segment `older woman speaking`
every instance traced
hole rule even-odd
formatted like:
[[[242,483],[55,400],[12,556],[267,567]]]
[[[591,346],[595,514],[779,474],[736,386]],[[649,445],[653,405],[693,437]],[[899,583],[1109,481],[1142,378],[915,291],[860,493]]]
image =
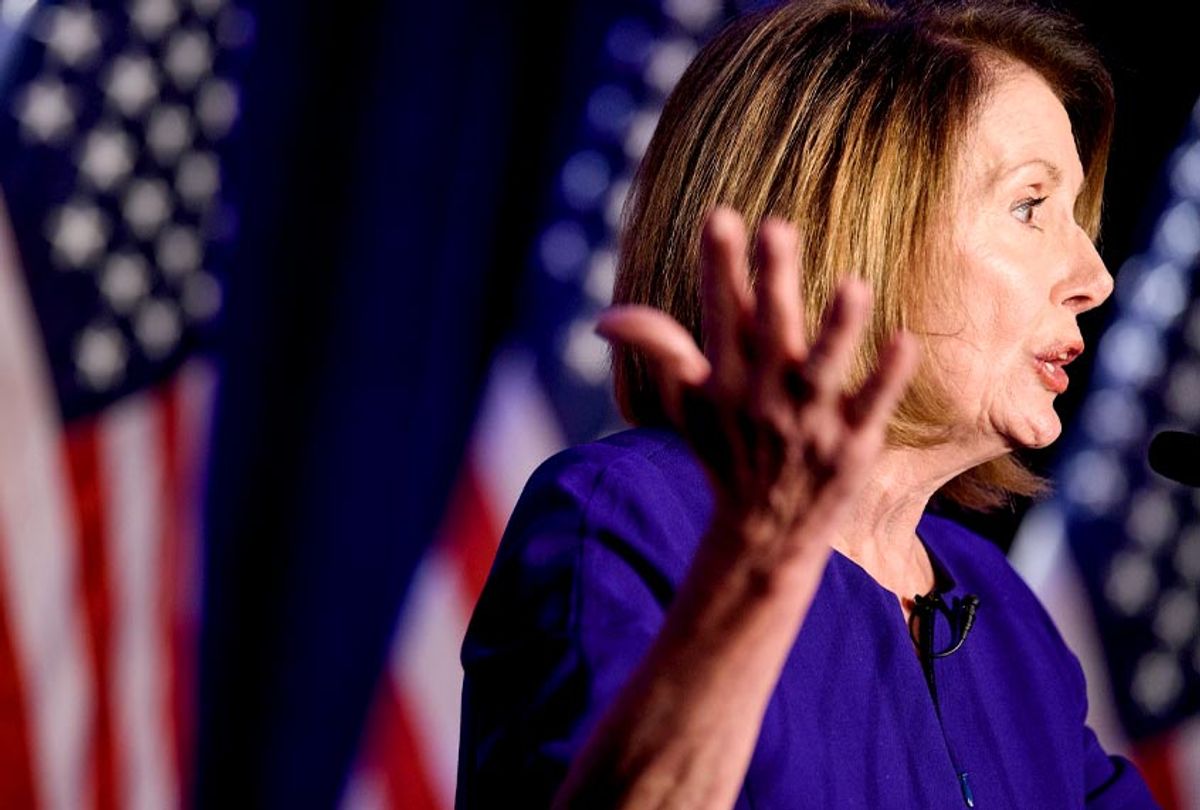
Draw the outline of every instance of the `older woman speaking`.
[[[981,509],[1043,485],[1012,457],[1013,449],[1048,445],[1061,431],[1053,400],[1068,386],[1066,367],[1083,349],[1075,317],[1107,298],[1113,284],[1094,247],[1112,116],[1111,84],[1098,59],[1070,21],[1025,4],[987,1],[894,8],[869,0],[785,4],[728,28],[699,55],[670,99],[631,193],[614,308],[599,328],[613,342],[617,397],[636,429],[560,454],[536,472],[514,514],[466,639],[459,807],[638,807],[1037,808],[1154,806],[1131,764],[1105,753],[1087,727],[1083,672],[1037,601],[992,545],[927,508],[938,498]]]

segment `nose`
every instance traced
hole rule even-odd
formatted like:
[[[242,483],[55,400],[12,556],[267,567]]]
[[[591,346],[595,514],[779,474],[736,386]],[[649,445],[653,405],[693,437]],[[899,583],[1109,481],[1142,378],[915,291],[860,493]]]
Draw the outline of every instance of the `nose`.
[[[1085,312],[1098,306],[1112,294],[1114,283],[1112,277],[1087,233],[1080,226],[1074,230],[1074,237],[1068,262],[1070,271],[1061,283],[1055,297],[1075,314]]]

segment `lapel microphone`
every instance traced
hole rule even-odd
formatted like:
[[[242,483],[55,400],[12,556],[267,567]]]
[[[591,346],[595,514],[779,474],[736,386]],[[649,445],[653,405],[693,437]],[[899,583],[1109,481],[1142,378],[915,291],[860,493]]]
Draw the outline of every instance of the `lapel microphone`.
[[[915,595],[914,600],[915,607],[910,617],[910,632],[912,632],[912,622],[919,617],[920,623],[916,633],[918,646],[925,658],[945,658],[961,648],[973,626],[980,599],[976,595],[968,594],[961,598],[955,597],[952,606],[947,605],[941,593],[935,591],[928,595]],[[950,645],[946,649],[939,651],[933,650],[934,636],[934,621],[935,613],[941,613],[949,620],[952,632]]]
[[[910,635],[916,635],[920,656],[920,661],[938,721],[945,736],[945,730],[934,670],[934,659],[950,656],[962,647],[973,625],[980,600],[976,595],[968,594],[961,598],[955,597],[952,606],[947,605],[942,594],[935,589],[927,596],[918,594],[914,598],[914,607],[909,620]],[[933,650],[935,615],[940,612],[948,619],[951,629],[951,642],[944,650],[938,651]],[[958,778],[966,807],[975,807],[968,771],[961,769],[951,750],[951,755]],[[917,633],[913,634],[912,624],[919,616],[920,622]],[[950,744],[947,738],[946,744],[949,751]]]
[[[976,595],[968,594],[961,598],[955,597],[952,606],[947,605],[941,593],[935,590],[929,596],[919,595],[914,596],[914,608],[910,615],[909,623],[910,635],[915,636],[920,654],[921,666],[940,721],[941,715],[933,666],[934,659],[947,657],[961,648],[974,624],[975,616],[980,600]],[[951,643],[945,650],[934,651],[934,620],[937,613],[944,615],[949,621],[951,628]],[[914,633],[913,622],[919,618],[919,625]]]

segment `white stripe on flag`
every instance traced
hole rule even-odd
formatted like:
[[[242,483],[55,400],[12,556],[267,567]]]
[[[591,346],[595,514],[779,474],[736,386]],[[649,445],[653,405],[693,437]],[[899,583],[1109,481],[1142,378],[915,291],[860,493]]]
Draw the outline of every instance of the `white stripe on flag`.
[[[162,510],[165,485],[161,416],[157,400],[142,392],[114,405],[100,418],[99,453],[108,519],[106,530],[110,547],[113,621],[112,656],[114,677],[112,696],[119,803],[124,808],[153,810],[178,806],[178,793],[171,754],[174,748],[169,712],[167,640],[159,601],[164,514]]]
[[[565,440],[557,418],[544,393],[537,375],[533,358],[526,350],[509,349],[498,355],[493,364],[473,434],[471,449],[485,495],[501,528],[505,525],[527,480],[540,463],[564,446]]]
[[[1130,747],[1119,719],[1101,641],[1093,619],[1085,586],[1069,549],[1061,509],[1048,502],[1036,506],[1027,513],[1020,526],[1009,554],[1010,561],[1045,607],[1068,646],[1081,662],[1087,682],[1088,722],[1107,752],[1129,755]]]
[[[41,344],[24,287],[6,208],[0,199],[0,551],[7,604],[3,606],[11,620],[14,650],[26,695],[34,785],[41,803],[48,808],[71,810],[84,807],[89,785],[87,747],[94,720],[93,674],[85,646],[84,612],[78,585],[74,504],[65,462],[64,440]]]
[[[431,785],[448,807],[453,805],[456,784],[460,706],[463,675],[459,660],[459,651],[467,626],[469,607],[452,560],[440,551],[434,550],[426,555],[410,586],[397,643],[393,645],[391,675],[409,710],[415,738],[420,741]]]

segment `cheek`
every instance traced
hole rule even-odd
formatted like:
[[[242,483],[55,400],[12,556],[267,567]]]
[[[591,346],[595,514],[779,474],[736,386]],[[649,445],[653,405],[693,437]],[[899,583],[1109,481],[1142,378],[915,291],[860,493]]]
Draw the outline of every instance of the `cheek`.
[[[984,351],[963,341],[938,339],[930,353],[931,365],[953,415],[952,422],[961,430],[977,436],[998,438],[1005,443],[1034,448],[1049,445],[1059,437],[1063,427],[1053,406],[1054,396],[1043,387],[1020,344],[1001,343],[993,351]]]
[[[1001,434],[1023,445],[1040,446],[1054,440],[1062,428],[1033,366],[1031,340],[1045,308],[1026,268],[1033,266],[1008,251],[978,249],[960,257],[958,289],[944,299],[931,319],[930,364],[961,424],[989,434]]]
[[[1027,316],[1030,302],[1024,299],[1021,291],[988,277],[974,279],[931,323],[931,353],[938,371],[947,376],[949,382],[983,381],[1008,373],[1010,365],[1017,362],[1030,333],[1031,321]]]
[[[974,242],[973,249],[962,254],[958,311],[961,315],[962,331],[979,353],[978,361],[985,366],[981,371],[997,370],[996,365],[1016,360],[1023,353],[1039,318],[1044,315],[1045,302],[1037,281],[1035,269],[1039,266],[1035,256],[1024,255],[1030,247],[1019,240],[1003,240],[981,237]],[[993,223],[992,233],[1003,232],[1003,223]]]

